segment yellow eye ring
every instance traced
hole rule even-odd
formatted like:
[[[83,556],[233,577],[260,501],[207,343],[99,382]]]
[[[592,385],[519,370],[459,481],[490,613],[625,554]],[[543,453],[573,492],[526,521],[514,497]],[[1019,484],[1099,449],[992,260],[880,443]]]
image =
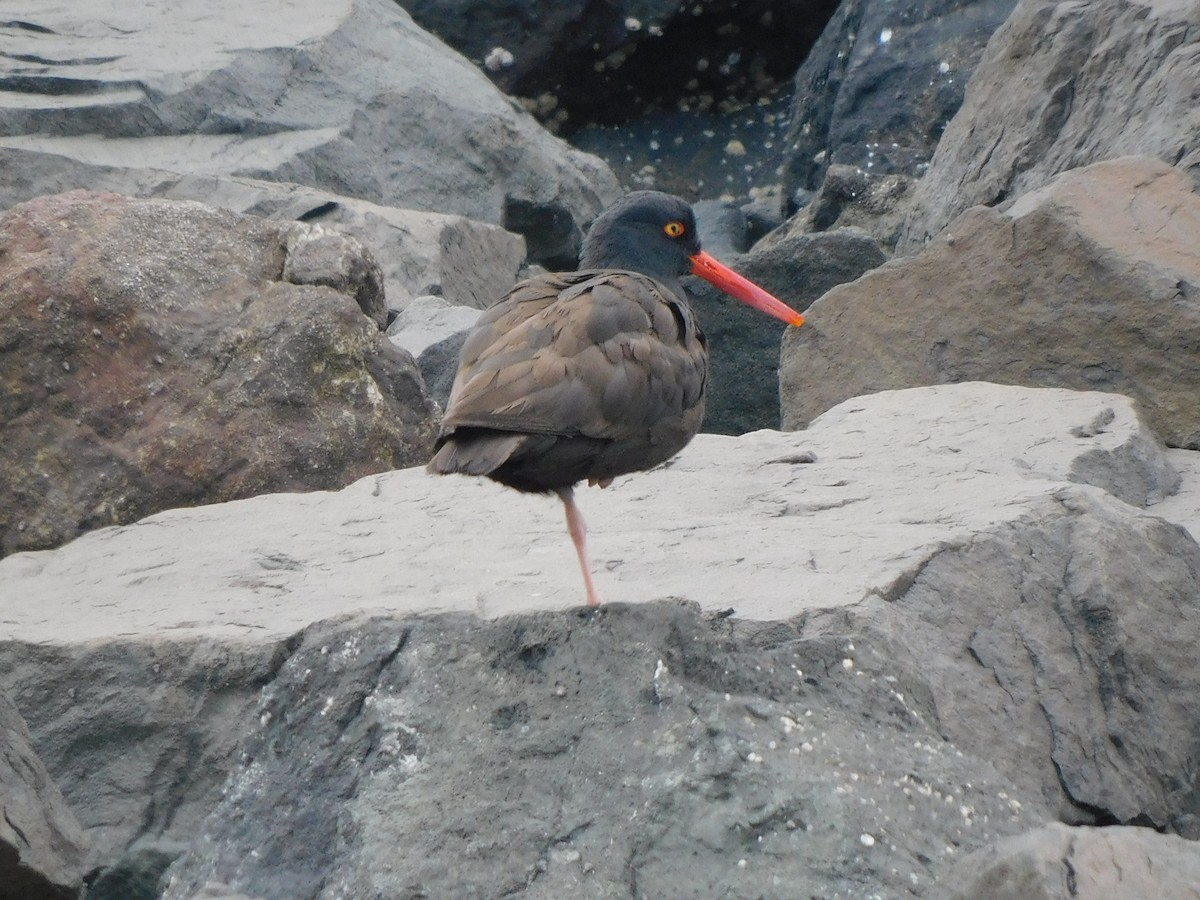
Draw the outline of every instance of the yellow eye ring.
[[[685,233],[685,227],[681,221],[671,221],[666,224],[663,229],[665,234],[672,238],[677,238],[681,236]]]

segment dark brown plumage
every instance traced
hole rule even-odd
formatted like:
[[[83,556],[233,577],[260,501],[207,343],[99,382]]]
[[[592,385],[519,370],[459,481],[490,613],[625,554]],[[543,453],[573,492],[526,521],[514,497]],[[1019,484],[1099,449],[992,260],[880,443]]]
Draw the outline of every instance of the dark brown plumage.
[[[583,568],[589,604],[599,603],[587,560],[582,517],[573,500],[573,485],[585,479],[605,487],[617,475],[651,468],[679,452],[698,431],[703,417],[707,364],[706,344],[678,279],[692,271],[747,302],[792,324],[800,325],[803,317],[702,253],[691,208],[683,201],[666,194],[644,191],[630,194],[601,214],[585,238],[579,272],[536,276],[515,286],[508,295],[484,313],[464,345],[430,472],[482,475],[522,491],[558,493],[566,506],[567,522]]]

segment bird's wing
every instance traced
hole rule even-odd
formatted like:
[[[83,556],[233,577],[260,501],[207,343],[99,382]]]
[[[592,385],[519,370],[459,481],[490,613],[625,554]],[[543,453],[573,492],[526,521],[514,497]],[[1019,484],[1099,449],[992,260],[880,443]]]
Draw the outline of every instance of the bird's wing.
[[[633,272],[585,272],[540,276],[522,283],[483,315],[462,349],[459,368],[446,411],[442,434],[467,426],[526,433],[577,436],[617,440],[639,434],[665,418],[693,409],[702,399],[708,361],[702,337],[688,304],[654,279]]]

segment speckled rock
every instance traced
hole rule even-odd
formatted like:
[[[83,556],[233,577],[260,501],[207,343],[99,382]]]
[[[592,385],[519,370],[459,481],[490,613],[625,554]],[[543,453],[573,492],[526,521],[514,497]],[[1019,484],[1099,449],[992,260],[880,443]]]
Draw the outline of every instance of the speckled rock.
[[[329,226],[356,238],[367,247],[382,271],[387,309],[401,311],[414,298],[434,293],[450,302],[483,308],[514,283],[526,257],[525,239],[502,228],[460,216],[391,207],[297,184],[225,175],[190,175],[158,169],[99,165],[41,152],[0,147],[0,207],[14,205],[41,195],[85,188],[137,197],[197,201],[238,212],[286,222],[298,221]]]
[[[372,472],[419,462],[430,446],[434,412],[411,357],[391,345],[380,329],[379,269],[361,247],[329,234],[341,262],[335,272],[305,265],[291,267],[296,284],[288,280],[290,249],[315,234],[310,225],[269,222],[191,203],[132,200],[114,195],[78,192],[32,200],[0,217],[0,340],[4,389],[0,421],[6,435],[0,455],[0,552],[55,546],[92,528],[129,522],[160,509],[237,498],[267,491],[336,487]]]
[[[914,176],[922,175],[947,123],[961,105],[966,84],[993,31],[1005,21],[1016,0],[848,0],[842,3],[796,74],[790,121],[785,140],[784,182],[790,213],[796,209],[796,191],[818,189],[829,165],[851,165],[874,175],[899,174]]]

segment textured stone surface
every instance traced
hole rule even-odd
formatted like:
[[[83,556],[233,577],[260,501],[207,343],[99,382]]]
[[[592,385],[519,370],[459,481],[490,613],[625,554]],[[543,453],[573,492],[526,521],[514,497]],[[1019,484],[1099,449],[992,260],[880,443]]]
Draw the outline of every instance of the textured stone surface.
[[[1200,202],[1184,172],[1155,160],[1137,157],[1101,163],[1067,173],[1002,212],[979,208],[964,214],[919,256],[899,259],[825,295],[809,309],[807,325],[786,335],[780,373],[784,428],[797,428],[844,399],[872,391],[977,379],[1016,384],[1111,390],[1136,398],[1153,429],[1172,446],[1200,448],[1200,410],[1194,401],[1200,386],[1200,254],[1193,236],[1200,232]]]
[[[909,0],[901,3],[872,0],[845,0],[797,72],[785,153],[785,193],[792,199],[798,190],[817,190],[830,164],[850,164],[874,174],[900,173],[911,176],[922,174],[946,125],[961,104],[966,83],[991,34],[1008,17],[1016,0]]]
[[[412,359],[389,343],[380,328],[378,269],[361,247],[330,234],[342,263],[325,278],[311,264],[289,282],[289,248],[315,234],[310,225],[269,222],[191,203],[131,200],[114,195],[77,192],[32,200],[0,217],[0,374],[5,388],[0,417],[5,433],[0,458],[0,552],[55,546],[91,528],[128,522],[162,509],[274,491],[337,487],[370,472],[417,463],[429,453],[434,413]],[[377,321],[368,318],[354,297],[361,294]],[[320,285],[325,279],[348,292]]]
[[[1085,827],[1071,828],[1054,823],[968,855],[951,869],[929,896],[934,900],[974,900],[985,897],[989,900],[1143,900],[1150,897],[1165,900],[1196,900],[1200,895],[1200,844],[1145,828],[1111,827],[1101,829]]]
[[[1142,822],[1193,836],[1200,686],[1192,659],[1200,631],[1200,549],[1184,529],[1138,509],[1146,503],[1200,534],[1200,468],[1195,453],[1165,452],[1125,397],[969,383],[873,395],[840,405],[802,433],[699,437],[674,463],[582,497],[601,589],[615,603],[591,614],[574,606],[583,592],[557,504],[466,479],[434,479],[415,469],[373,476],[337,493],[278,495],[156,515],[139,524],[91,533],[60,549],[0,559],[0,594],[26,599],[5,609],[0,678],[26,715],[44,758],[97,844],[96,863],[120,868],[183,849],[169,894],[276,898],[489,893],[484,881],[527,897],[671,895],[673,885],[717,887],[733,896],[784,896],[799,879],[821,896],[924,892],[963,853],[1052,818]]]
[[[1094,485],[1138,507],[1162,498],[1179,484],[1174,469],[1128,399],[1113,395],[968,384],[874,395],[843,404],[800,433],[757,432],[737,439],[702,435],[670,464],[581,495],[601,591],[609,601],[685,596],[714,612],[734,605],[741,617],[787,619],[808,608],[849,604],[902,591],[919,561],[978,532],[1022,518],[1026,499],[1044,497],[1065,480]],[[10,634],[25,640],[53,640],[67,616],[78,639],[184,629],[206,634],[288,636],[308,623],[352,609],[459,610],[491,615],[568,606],[582,597],[579,573],[557,499],[515,493],[482,479],[434,477],[414,468],[367,477],[336,493],[275,494],[231,503],[165,512],[134,525],[94,532],[55,552],[15,555],[0,562],[0,584],[31,599],[6,615]],[[141,559],[156,559],[154,570],[142,572]]]
[[[779,426],[778,364],[781,335],[789,328],[733,300],[703,280],[691,276],[685,280],[710,351],[710,369],[704,432],[734,434]],[[849,282],[884,262],[885,256],[871,236],[857,229],[841,229],[823,234],[788,234],[775,241],[764,241],[748,254],[733,261],[736,269],[799,311],[836,285]]]
[[[798,882],[821,897],[854,894],[866,887],[896,896],[928,884],[958,846],[967,849],[1028,827],[1045,811],[1034,801],[1015,807],[991,767],[941,741],[927,725],[928,709],[907,673],[880,647],[848,647],[836,640],[801,641],[787,627],[747,634],[728,622],[707,620],[684,604],[610,606],[597,613],[555,612],[482,622],[472,617],[379,618],[313,626],[263,696],[224,795],[191,852],[172,869],[165,900],[183,900],[208,881],[266,898],[469,896],[571,897],[787,896]],[[463,698],[456,714],[447,710],[447,697]],[[859,665],[852,671],[841,665],[849,652]]]
[[[4,690],[0,688],[0,900],[73,900],[82,896],[84,864],[87,842],[82,829],[68,808],[45,767],[30,745],[30,734],[20,714]]]
[[[330,226],[358,238],[371,251],[383,273],[388,308],[400,311],[414,298],[434,292],[452,302],[483,308],[514,283],[526,256],[524,239],[497,226],[452,215],[390,207],[301,185],[222,175],[186,175],[158,169],[95,165],[52,154],[0,147],[0,207],[8,207],[44,194],[84,188],[141,197],[197,201],[238,212],[283,221],[299,221]]]
[[[1046,184],[1054,175],[1069,169],[1133,153],[1153,156],[1180,167],[1195,179],[1200,171],[1200,146],[1196,141],[1200,118],[1193,88],[1200,76],[1200,8],[1173,0],[1084,0],[1062,3],[1051,0],[1021,0],[1003,26],[996,31],[969,84],[962,107],[945,130],[928,172],[918,187],[915,204],[899,248],[914,251],[970,206],[1001,204]]]
[[[0,60],[0,77],[10,86],[0,99],[0,146],[45,152],[100,166],[141,166],[194,175],[232,174],[299,183],[385,205],[450,213],[493,224],[505,224],[506,209],[514,203],[563,217],[581,227],[618,193],[616,179],[600,160],[569,148],[501,94],[474,66],[417,26],[392,0],[272,0],[262,3],[216,0],[200,11],[165,0],[130,5],[119,0],[91,0],[86,6],[14,0],[6,4],[4,20],[24,23],[5,27],[6,53]],[[0,175],[2,181],[22,180],[20,171]]]

